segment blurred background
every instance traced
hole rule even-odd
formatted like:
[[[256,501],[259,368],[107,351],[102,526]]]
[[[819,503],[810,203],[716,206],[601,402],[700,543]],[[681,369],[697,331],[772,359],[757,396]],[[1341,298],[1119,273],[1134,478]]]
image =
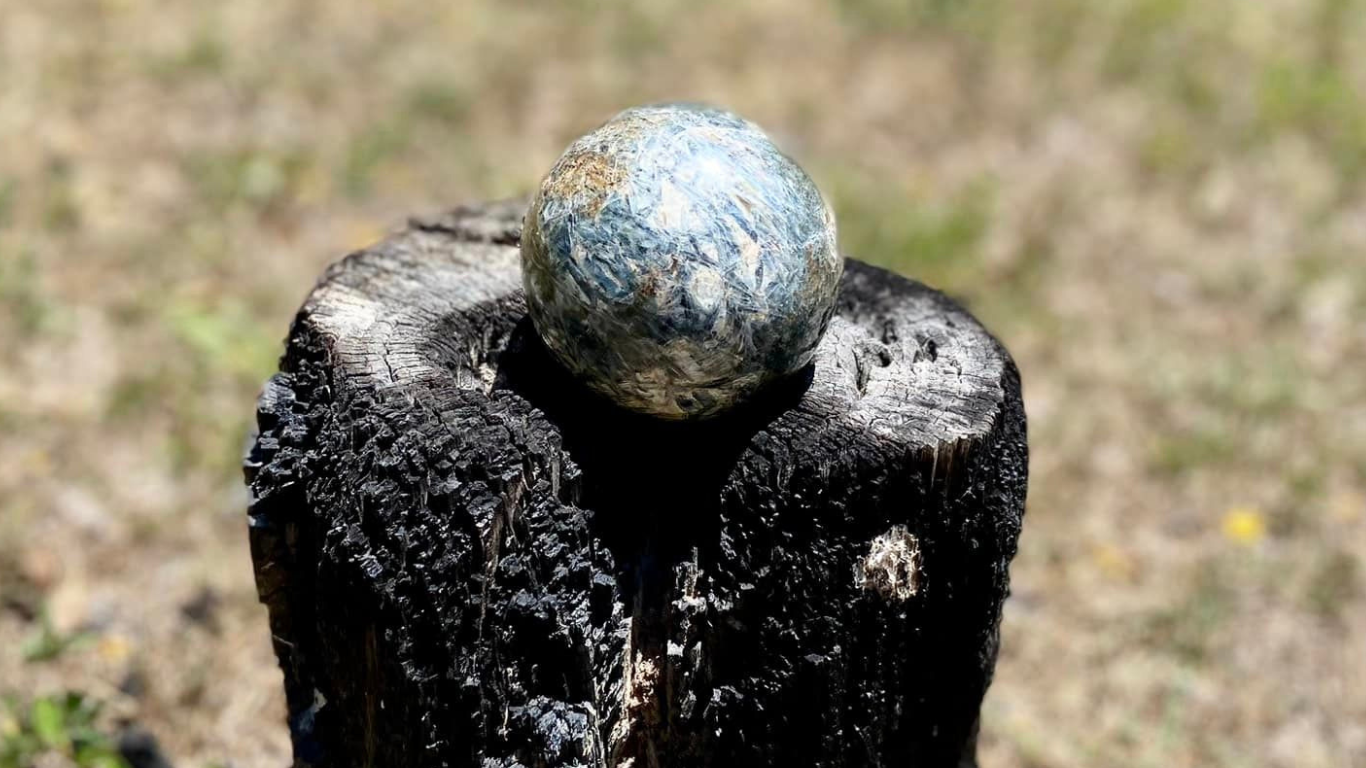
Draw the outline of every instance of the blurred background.
[[[249,567],[239,458],[260,383],[272,371],[292,314],[324,265],[422,211],[528,192],[570,140],[628,105],[659,100],[707,100],[736,110],[769,129],[836,203],[844,251],[922,279],[963,299],[1012,350],[1023,372],[1033,460],[1029,505],[996,679],[984,706],[984,766],[1366,766],[1366,78],[1366,0],[814,0],[603,2],[0,0],[0,698],[0,766],[118,766],[107,737],[127,722],[152,732],[177,766],[285,766],[290,759],[280,681]]]

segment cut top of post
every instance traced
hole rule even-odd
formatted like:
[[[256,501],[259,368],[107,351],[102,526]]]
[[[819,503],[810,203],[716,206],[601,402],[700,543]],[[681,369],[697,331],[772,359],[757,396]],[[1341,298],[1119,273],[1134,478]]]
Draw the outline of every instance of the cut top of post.
[[[517,248],[524,202],[510,201],[413,220],[408,228],[367,250],[353,254],[327,272],[300,312],[318,333],[332,340],[337,362],[354,380],[379,389],[449,386],[492,393],[503,382],[501,352],[525,315]],[[901,447],[943,452],[947,462],[958,444],[980,438],[991,430],[1006,394],[1000,385],[1010,356],[969,313],[933,289],[852,260],[847,264],[835,317],[809,371],[803,376],[800,397],[776,417],[774,428],[788,433],[803,422],[814,433],[843,432]]]

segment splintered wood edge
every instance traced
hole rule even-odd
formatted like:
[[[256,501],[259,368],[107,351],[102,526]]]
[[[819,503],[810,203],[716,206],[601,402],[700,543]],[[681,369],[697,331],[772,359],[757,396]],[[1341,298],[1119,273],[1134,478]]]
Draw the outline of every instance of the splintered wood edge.
[[[1003,347],[964,308],[924,285],[849,258],[841,288],[839,308],[817,352],[811,384],[799,407],[880,440],[933,452],[932,465],[948,463],[993,429],[1015,369]],[[517,200],[458,209],[433,218],[417,219],[382,241],[339,262],[327,271],[304,305],[301,317],[330,342],[335,361],[355,385],[380,389],[454,383],[459,388],[488,390],[497,371],[497,350],[484,349],[487,333],[450,341],[469,344],[468,357],[461,356],[453,370],[430,359],[423,342],[434,323],[453,315],[470,315],[475,322],[489,323],[491,305],[519,318],[525,314],[518,246],[523,206]]]

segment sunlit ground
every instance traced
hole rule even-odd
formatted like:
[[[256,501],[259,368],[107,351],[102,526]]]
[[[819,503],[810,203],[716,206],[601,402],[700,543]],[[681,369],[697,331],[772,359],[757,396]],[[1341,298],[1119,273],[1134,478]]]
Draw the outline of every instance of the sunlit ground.
[[[93,722],[105,733],[127,718],[154,732],[179,767],[287,765],[281,686],[251,578],[237,460],[259,384],[271,370],[292,313],[323,265],[420,211],[528,191],[570,139],[629,104],[682,97],[726,104],[767,127],[836,202],[845,251],[918,277],[964,298],[1013,351],[1024,375],[1033,456],[1030,500],[996,681],[985,704],[982,755],[985,766],[1366,766],[1366,46],[1366,3],[1359,0],[986,0],[693,2],[619,3],[60,0],[0,0],[0,693],[17,697],[11,715],[0,714],[0,757],[65,705],[50,697],[68,689],[104,706]]]

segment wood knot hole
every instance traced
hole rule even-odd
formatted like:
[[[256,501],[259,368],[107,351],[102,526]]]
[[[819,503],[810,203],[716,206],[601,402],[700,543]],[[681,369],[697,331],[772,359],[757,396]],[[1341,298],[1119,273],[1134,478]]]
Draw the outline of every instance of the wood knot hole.
[[[854,351],[855,375],[855,385],[860,397],[867,395],[867,386],[875,368],[885,368],[891,365],[893,361],[893,354],[891,349],[884,344],[880,344],[874,341],[866,341],[859,344]]]

